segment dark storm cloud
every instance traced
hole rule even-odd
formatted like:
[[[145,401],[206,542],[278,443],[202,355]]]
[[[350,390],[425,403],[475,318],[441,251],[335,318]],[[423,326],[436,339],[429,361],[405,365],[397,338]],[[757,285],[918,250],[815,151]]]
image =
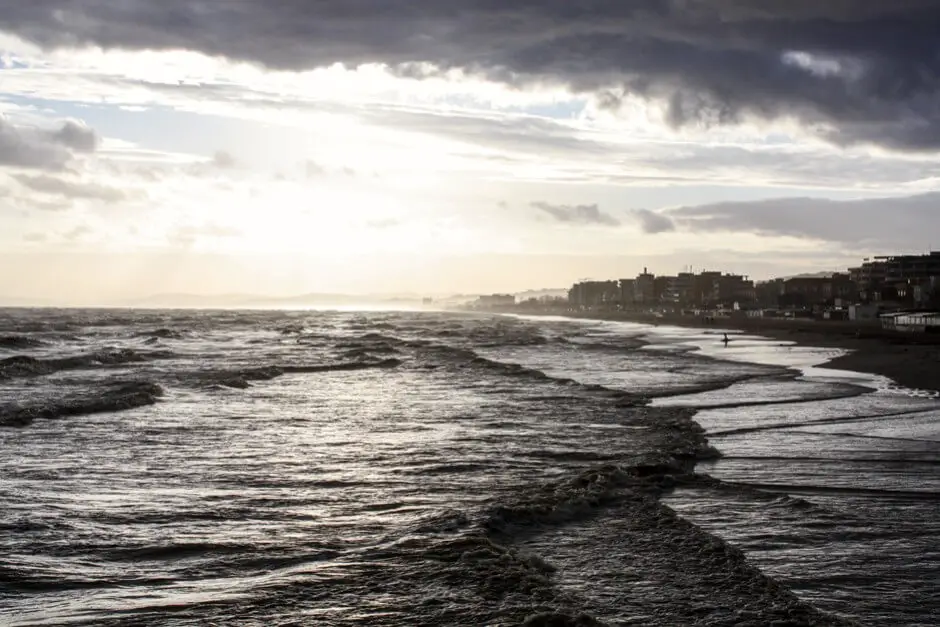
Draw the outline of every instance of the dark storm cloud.
[[[530,203],[531,206],[545,213],[560,222],[576,224],[612,226],[617,226],[621,223],[612,216],[600,210],[597,204],[585,205],[567,205],[553,204],[539,201]]]
[[[784,198],[743,202],[728,202],[678,208],[666,212],[679,229],[696,233],[715,232],[739,233],[746,232],[770,236],[789,236],[802,239],[817,239],[849,245],[873,245],[897,249],[921,249],[940,242],[940,192],[905,197],[839,201],[816,198]],[[937,241],[926,241],[932,236]]]
[[[935,0],[641,0],[518,0],[514,2],[491,0],[281,0],[272,4],[245,0],[123,0],[0,0],[0,27],[48,47],[92,44],[106,47],[167,49],[186,48],[288,70],[338,63],[384,62],[404,75],[419,78],[455,66],[515,85],[538,80],[560,81],[580,90],[598,93],[604,105],[616,108],[624,92],[663,101],[667,119],[676,126],[735,122],[748,116],[796,118],[836,145],[869,142],[903,150],[940,149],[940,43],[940,3]]]
[[[656,234],[674,231],[675,225],[671,218],[665,215],[644,209],[631,211],[639,223],[643,232],[649,234]]]
[[[0,166],[8,166],[20,168],[56,170],[62,169],[72,157],[73,152],[93,152],[97,147],[98,141],[97,134],[91,129],[78,122],[70,121],[64,122],[61,128],[53,131],[45,131],[30,127],[16,126],[0,115]]]

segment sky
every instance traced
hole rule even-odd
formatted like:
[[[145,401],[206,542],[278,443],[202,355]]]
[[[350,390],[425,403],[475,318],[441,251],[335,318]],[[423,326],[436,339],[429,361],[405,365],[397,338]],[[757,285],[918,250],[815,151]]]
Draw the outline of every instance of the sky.
[[[873,254],[926,251],[940,244],[940,7],[936,0],[517,0],[283,0],[267,3],[250,0],[0,0],[0,300],[68,304],[108,303],[162,293],[291,295],[310,292],[452,294],[564,287],[579,279],[632,277],[646,267],[659,274],[710,268],[757,278],[846,268]]]

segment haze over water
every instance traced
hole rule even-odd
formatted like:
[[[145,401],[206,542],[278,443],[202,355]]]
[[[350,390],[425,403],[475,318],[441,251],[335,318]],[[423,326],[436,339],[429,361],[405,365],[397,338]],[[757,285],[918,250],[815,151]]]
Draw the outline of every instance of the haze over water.
[[[840,625],[840,616],[866,624],[929,625],[940,608],[934,594],[938,576],[940,404],[935,398],[890,386],[886,380],[813,368],[832,354],[753,338],[735,338],[728,348],[707,332],[614,323],[417,313],[8,311],[0,317],[0,489],[0,624],[258,624],[387,625],[518,624],[537,613],[581,614],[608,625],[768,624],[777,619]],[[725,457],[714,458],[693,418]]]

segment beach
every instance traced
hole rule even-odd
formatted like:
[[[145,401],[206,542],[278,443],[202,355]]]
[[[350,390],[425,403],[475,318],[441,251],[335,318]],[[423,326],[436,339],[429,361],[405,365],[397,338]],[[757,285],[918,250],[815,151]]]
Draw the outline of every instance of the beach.
[[[940,335],[916,334],[882,329],[877,324],[765,318],[724,318],[707,320],[698,317],[673,315],[660,316],[610,311],[581,312],[564,310],[554,310],[541,315],[569,317],[573,319],[585,319],[632,322],[654,326],[674,326],[751,334],[796,344],[841,349],[846,353],[831,359],[825,367],[836,369],[856,371],[885,376],[906,387],[940,392]],[[540,315],[526,311],[524,315]]]

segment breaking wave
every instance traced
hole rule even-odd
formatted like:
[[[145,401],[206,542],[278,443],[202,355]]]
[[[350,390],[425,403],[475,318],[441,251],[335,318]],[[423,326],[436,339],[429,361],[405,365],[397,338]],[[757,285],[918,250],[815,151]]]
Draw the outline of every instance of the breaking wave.
[[[115,384],[99,389],[93,389],[81,394],[67,396],[53,400],[19,403],[8,403],[0,406],[0,426],[11,427],[24,427],[39,419],[56,419],[108,412],[115,412],[154,404],[163,393],[163,389],[159,385],[149,382],[130,382]]]

